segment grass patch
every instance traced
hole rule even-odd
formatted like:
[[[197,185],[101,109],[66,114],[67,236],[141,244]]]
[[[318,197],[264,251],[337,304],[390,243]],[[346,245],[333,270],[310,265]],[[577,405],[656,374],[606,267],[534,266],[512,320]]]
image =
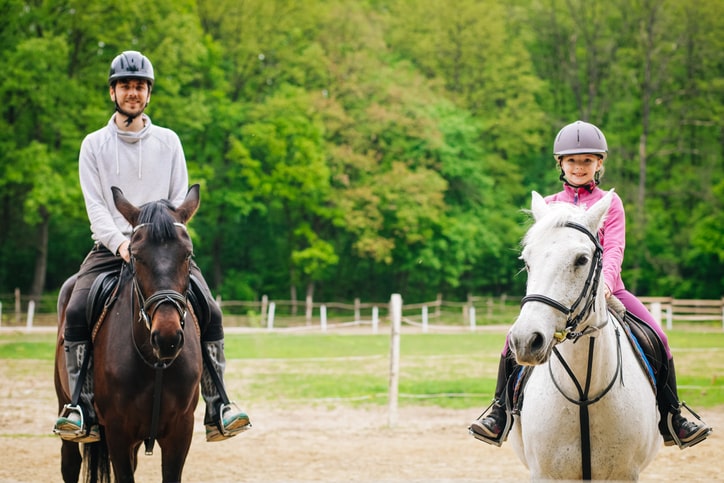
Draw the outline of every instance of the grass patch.
[[[226,378],[230,393],[239,395],[243,401],[264,404],[323,404],[328,400],[342,401],[346,404],[387,404],[390,339],[388,335],[294,334],[263,333],[229,334],[226,338],[226,354],[229,361]],[[449,408],[481,408],[488,404],[494,391],[499,355],[506,336],[502,333],[477,332],[453,334],[403,334],[401,340],[400,405],[432,405]],[[695,409],[724,404],[724,332],[676,331],[667,334],[675,357],[680,397]],[[52,366],[56,334],[33,334],[13,333],[0,336],[0,364],[19,363],[25,360],[48,361],[43,367]],[[26,362],[21,367],[37,367]]]

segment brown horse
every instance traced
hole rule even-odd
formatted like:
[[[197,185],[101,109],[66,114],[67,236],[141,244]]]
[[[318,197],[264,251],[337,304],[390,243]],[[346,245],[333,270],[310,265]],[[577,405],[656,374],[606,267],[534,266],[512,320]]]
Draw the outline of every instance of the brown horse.
[[[133,227],[129,248],[132,260],[123,266],[115,299],[93,327],[93,373],[95,392],[95,406],[101,428],[101,442],[86,444],[82,459],[77,443],[63,440],[61,452],[61,470],[65,481],[78,481],[83,460],[86,465],[86,481],[109,481],[112,472],[117,482],[133,482],[140,445],[146,441],[146,453],[150,454],[154,441],[158,441],[162,455],[163,482],[179,482],[192,438],[195,409],[198,403],[202,361],[198,324],[187,301],[190,279],[192,243],[185,226],[199,207],[199,186],[193,185],[183,203],[174,209],[167,201],[149,203],[137,208],[124,197],[120,189],[113,187],[114,204]],[[58,298],[59,325],[55,364],[55,383],[59,409],[71,401],[63,348],[65,309],[75,282],[74,275],[64,283]]]

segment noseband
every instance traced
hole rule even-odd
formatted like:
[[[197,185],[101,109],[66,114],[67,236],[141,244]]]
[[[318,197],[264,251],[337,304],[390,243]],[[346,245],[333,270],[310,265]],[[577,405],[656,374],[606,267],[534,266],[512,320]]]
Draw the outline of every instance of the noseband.
[[[151,321],[155,313],[162,304],[167,303],[171,303],[176,309],[180,316],[180,323],[183,330],[188,307],[188,301],[186,296],[174,290],[160,290],[154,293],[147,299],[145,299],[140,288],[136,275],[133,256],[131,255],[130,266],[134,291],[139,299],[139,322],[144,322],[148,330],[151,331]],[[133,234],[139,229],[148,225],[147,222],[133,227]],[[184,224],[176,222],[174,225],[186,229]]]
[[[595,250],[589,273],[583,288],[575,302],[569,308],[546,295],[534,294],[526,295],[521,302],[521,307],[528,302],[541,302],[561,312],[568,317],[564,331],[558,331],[553,335],[559,343],[569,339],[575,342],[582,336],[597,329],[589,326],[582,331],[575,332],[578,325],[589,315],[591,311],[595,311],[595,299],[602,269],[602,256],[603,250],[597,236],[593,235],[588,229],[581,225],[573,222],[568,222],[563,226],[575,229],[585,234],[595,244]],[[575,314],[580,304],[584,306]]]

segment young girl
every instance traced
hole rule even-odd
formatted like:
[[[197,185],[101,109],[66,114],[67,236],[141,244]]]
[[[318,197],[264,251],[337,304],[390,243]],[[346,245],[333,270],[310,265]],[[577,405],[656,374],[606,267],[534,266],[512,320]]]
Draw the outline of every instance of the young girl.
[[[683,448],[699,443],[709,435],[711,428],[706,425],[686,420],[681,414],[676,387],[676,379],[673,360],[666,335],[647,309],[634,295],[627,291],[621,278],[621,273],[625,244],[625,215],[621,198],[614,192],[611,206],[599,235],[603,250],[603,273],[606,299],[612,295],[619,299],[628,311],[643,321],[655,331],[665,347],[669,365],[668,378],[664,385],[662,380],[657,391],[657,401],[661,417],[659,428],[667,446],[677,444]],[[562,128],[554,140],[554,156],[561,171],[560,179],[564,182],[563,191],[545,198],[547,202],[567,202],[582,206],[587,209],[607,193],[598,187],[607,155],[607,142],[602,132],[595,125],[581,121],[577,121]],[[507,339],[500,360],[494,403],[489,410],[470,425],[470,431],[477,439],[496,445],[502,444],[507,420],[505,391],[506,382],[517,365],[509,352]],[[670,418],[673,434],[667,422]]]

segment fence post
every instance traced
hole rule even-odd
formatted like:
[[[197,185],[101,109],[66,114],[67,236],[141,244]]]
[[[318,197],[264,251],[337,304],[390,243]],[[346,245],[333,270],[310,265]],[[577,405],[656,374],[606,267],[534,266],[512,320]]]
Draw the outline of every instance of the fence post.
[[[327,328],[327,314],[326,305],[321,305],[320,308],[320,319],[321,331],[326,334]]]
[[[261,307],[261,321],[262,327],[264,324],[267,320],[267,313],[269,302],[268,295],[264,295],[262,296]]]
[[[358,323],[361,319],[360,308],[361,302],[359,298],[355,298],[354,301],[354,321]]]
[[[306,325],[309,326],[312,324],[312,319],[313,303],[311,295],[307,295],[305,301],[305,313]]]
[[[428,308],[426,305],[422,307],[422,332],[427,334],[428,330]]]
[[[272,331],[274,326],[275,304],[275,302],[271,302],[269,305],[269,311],[267,321],[267,330]]]
[[[666,320],[667,318],[666,324],[667,330],[672,330],[673,322],[673,310],[671,301],[670,301],[667,306],[666,311]]]
[[[34,312],[35,308],[35,302],[34,300],[30,300],[28,304],[28,307],[26,323],[26,329],[28,330],[32,329],[33,325]]]
[[[372,311],[372,328],[373,334],[378,334],[379,314],[379,310],[377,306],[373,306]]]
[[[476,311],[475,306],[471,304],[469,307],[469,312],[470,328],[471,332],[476,330]]]
[[[17,324],[19,324],[21,319],[21,295],[20,290],[19,288],[15,288],[14,292],[15,300],[15,320]]]
[[[389,427],[396,427],[398,416],[398,397],[399,379],[400,335],[401,321],[402,299],[400,294],[392,294],[390,302],[391,328],[390,361],[389,391],[388,396],[388,423]]]
[[[659,302],[652,302],[651,305],[651,314],[656,322],[661,326],[662,326],[662,318],[661,303]],[[668,326],[667,329],[669,329]]]

